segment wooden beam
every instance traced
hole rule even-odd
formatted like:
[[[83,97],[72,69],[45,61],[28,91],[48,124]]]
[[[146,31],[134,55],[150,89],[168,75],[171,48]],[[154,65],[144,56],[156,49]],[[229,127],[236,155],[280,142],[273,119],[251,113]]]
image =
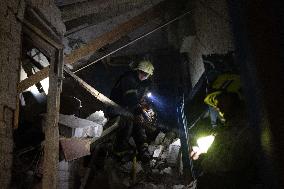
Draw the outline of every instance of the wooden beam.
[[[39,71],[22,81],[18,84],[17,88],[18,94],[22,92],[35,84],[48,77],[49,73],[49,67],[45,67],[45,68]]]
[[[72,64],[89,55],[95,52],[99,49],[118,40],[129,33],[142,26],[146,23],[160,16],[165,6],[165,3],[161,3],[146,11],[139,15],[134,17],[127,21],[119,25],[112,30],[103,34],[89,43],[75,50],[70,54],[65,56],[64,61],[64,63]]]
[[[114,133],[114,132],[119,126],[120,117],[119,116],[114,119],[108,122],[107,124],[110,125],[107,129],[103,131],[100,137],[86,138],[62,138],[61,137],[60,142],[64,156],[66,161],[70,161],[89,155],[93,151],[94,151],[95,146],[109,139],[109,136]]]
[[[104,104],[108,106],[120,107],[119,106],[119,105],[114,102],[104,95],[95,89],[79,77],[76,75],[66,67],[64,67],[64,71],[67,73],[85,89],[93,96]]]
[[[137,16],[134,17],[128,21],[119,25],[109,32],[105,33],[88,44],[81,47],[81,48],[74,50],[71,54],[64,56],[64,63],[72,64],[85,57],[93,53],[106,45],[114,42],[118,40],[122,37],[126,35],[130,32],[142,26],[146,23],[160,16],[166,5],[165,1],[159,4]],[[18,87],[18,91],[19,93],[23,91],[29,87],[37,83],[47,77],[48,77],[48,68],[44,68],[32,76],[21,82]],[[43,34],[38,31],[39,35]],[[32,25],[28,24],[29,28]],[[57,44],[51,43],[55,46]],[[61,47],[63,46],[58,46]]]
[[[47,99],[47,116],[45,124],[45,136],[44,153],[43,170],[42,188],[45,189],[49,188],[50,189],[56,189],[57,187],[59,155],[59,131],[58,126],[60,103],[60,96],[62,84],[63,70],[63,49],[57,49],[54,57],[51,57],[51,66],[49,74],[49,91]]]

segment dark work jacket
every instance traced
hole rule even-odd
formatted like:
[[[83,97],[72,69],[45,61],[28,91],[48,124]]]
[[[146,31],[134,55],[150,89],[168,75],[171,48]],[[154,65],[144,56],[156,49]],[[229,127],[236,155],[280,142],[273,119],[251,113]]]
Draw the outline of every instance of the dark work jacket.
[[[136,71],[129,71],[131,72],[127,72],[120,77],[111,92],[111,94],[110,98],[115,102],[121,106],[125,108],[126,108],[132,112],[134,112],[138,106],[146,91],[150,86],[150,81],[148,80],[140,81],[138,77],[138,75]]]
[[[206,179],[202,178],[205,180],[200,179],[201,184],[203,181],[205,187],[200,187],[201,189],[210,187],[210,182],[214,183],[214,187],[210,188],[216,188],[220,189],[227,188],[233,189],[248,188],[253,184],[256,174],[256,165],[255,163],[257,158],[255,153],[256,151],[256,147],[255,140],[252,129],[249,127],[248,122],[244,115],[245,110],[241,111],[233,117],[228,121],[226,121],[225,125],[217,130],[217,135],[212,145],[208,150],[207,154],[204,154],[204,158],[201,163]]]

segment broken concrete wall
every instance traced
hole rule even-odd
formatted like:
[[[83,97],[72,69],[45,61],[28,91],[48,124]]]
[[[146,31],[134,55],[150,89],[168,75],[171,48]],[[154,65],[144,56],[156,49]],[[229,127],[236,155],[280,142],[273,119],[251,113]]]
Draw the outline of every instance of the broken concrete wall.
[[[196,1],[194,6],[193,17],[196,33],[194,37],[195,38],[188,54],[190,61],[190,69],[192,85],[194,86],[197,82],[204,70],[202,59],[202,55],[207,55],[215,53],[221,54],[225,54],[229,51],[234,49],[232,36],[230,28],[230,21],[228,13],[227,1],[223,0],[212,1],[206,0],[201,1]]]
[[[178,28],[176,29],[179,36],[178,40],[180,52],[187,53],[192,86],[194,86],[197,82],[204,71],[204,68],[202,60],[202,55],[208,55],[216,53],[219,54],[225,54],[229,51],[234,50],[234,46],[232,36],[230,25],[230,20],[228,12],[227,2],[224,0],[211,1],[209,0],[197,0],[190,2],[187,6],[187,10],[191,10],[190,16],[183,19],[179,21]],[[184,29],[177,29],[179,28],[186,28]]]
[[[11,171],[13,155],[12,153],[13,151],[13,129],[14,115],[16,110],[17,96],[17,83],[19,80],[20,63],[21,43],[21,19],[24,12],[24,8],[25,4],[24,1],[16,0],[10,0],[8,1],[1,1],[0,4],[0,65],[1,63],[0,72],[0,172],[0,179],[1,189],[9,188],[11,177]]]
[[[86,44],[95,39],[103,34],[112,30],[120,24],[121,24],[138,15],[142,13],[151,7],[157,4],[163,0],[155,0],[145,4],[142,4],[138,7],[117,15],[117,10],[110,10],[110,14],[114,14],[112,15],[107,17],[107,16],[103,19],[99,20],[98,18],[98,23],[92,23],[92,26],[84,28],[75,32],[71,30],[67,32],[71,32],[65,39],[64,44],[65,42],[65,48],[64,50],[66,54],[70,54],[71,52],[72,51],[80,47],[85,44]],[[130,36],[126,36],[127,41],[137,37],[137,30],[136,33],[131,31]],[[138,33],[147,33],[145,32],[149,30],[148,28],[144,28],[140,27],[146,31],[138,31]],[[140,46],[136,48],[134,49],[141,52],[140,47]],[[97,9],[100,7],[97,5],[99,7],[93,7],[93,9]],[[123,45],[124,43],[122,44],[118,44],[119,47]],[[83,18],[81,22],[86,22]],[[154,24],[158,21],[156,20],[155,19],[155,23],[151,23]],[[86,7],[84,7],[88,9],[90,8]],[[86,4],[88,3],[87,1]]]

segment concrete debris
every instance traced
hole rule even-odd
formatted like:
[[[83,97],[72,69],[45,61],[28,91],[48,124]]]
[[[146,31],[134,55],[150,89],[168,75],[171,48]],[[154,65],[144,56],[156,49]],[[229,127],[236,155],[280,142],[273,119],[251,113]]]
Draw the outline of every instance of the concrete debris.
[[[153,154],[153,157],[156,158],[157,158],[161,155],[164,148],[164,146],[160,145],[159,145],[157,149],[156,148]]]
[[[164,174],[172,175],[173,173],[172,168],[170,167],[168,167],[164,169],[159,173]]]
[[[102,133],[103,129],[103,125],[99,124],[95,122],[84,119],[79,118],[73,115],[68,115],[60,114],[59,117],[59,123],[63,125],[71,128],[74,130],[73,135],[73,137],[100,137]]]
[[[94,122],[103,126],[105,125],[108,120],[107,119],[104,114],[104,112],[100,110],[101,111],[97,111],[86,118],[86,119]]]
[[[155,144],[158,145],[162,144],[163,141],[166,135],[164,134],[166,133],[160,132],[156,138],[155,140]]]
[[[178,158],[181,145],[180,140],[181,139],[177,139],[176,141],[169,145],[169,153],[167,157],[167,159],[166,157],[168,163],[173,164],[177,163]]]
[[[156,138],[160,144],[158,145],[153,143],[149,145],[148,149],[152,157],[149,163],[143,164],[138,161],[135,167],[136,167],[135,173],[134,175],[133,162],[131,161],[124,163],[111,157],[105,160],[104,167],[104,171],[106,171],[110,188],[117,188],[150,189],[195,189],[189,186],[182,185],[184,181],[180,175],[178,170],[179,166],[175,163],[178,163],[179,156],[180,140],[178,139],[172,140],[175,138],[169,137],[168,141],[172,141],[168,146],[163,144],[164,139],[166,138],[164,133],[160,133],[160,136]],[[168,163],[170,162],[174,164]]]

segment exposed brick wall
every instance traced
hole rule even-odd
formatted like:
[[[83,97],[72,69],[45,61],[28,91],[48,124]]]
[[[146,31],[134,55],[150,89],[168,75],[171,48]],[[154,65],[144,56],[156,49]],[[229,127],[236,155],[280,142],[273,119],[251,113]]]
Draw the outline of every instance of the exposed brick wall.
[[[194,39],[188,52],[188,56],[190,60],[190,71],[192,84],[193,86],[196,84],[204,70],[202,59],[202,55],[207,55],[215,53],[221,54],[225,54],[229,51],[234,49],[233,40],[231,31],[230,26],[230,22],[226,0],[218,0],[214,1],[206,0],[196,0],[194,3],[192,15],[193,23],[194,26],[187,26],[189,27],[193,27],[195,31]]]
[[[13,139],[12,135],[13,123],[14,112],[16,108],[17,96],[17,83],[19,80],[20,58],[21,46],[21,24],[18,20],[22,18],[25,4],[24,1],[16,0],[10,0],[8,1],[0,1],[0,64],[1,65],[0,70],[0,180],[1,188],[5,189],[9,187],[11,176],[12,159],[13,159],[12,153],[13,151]]]

